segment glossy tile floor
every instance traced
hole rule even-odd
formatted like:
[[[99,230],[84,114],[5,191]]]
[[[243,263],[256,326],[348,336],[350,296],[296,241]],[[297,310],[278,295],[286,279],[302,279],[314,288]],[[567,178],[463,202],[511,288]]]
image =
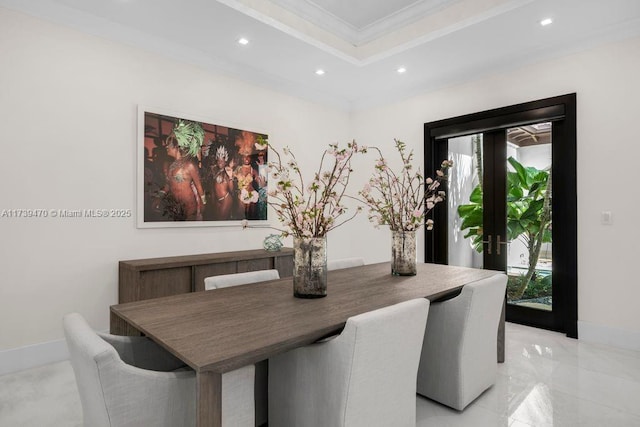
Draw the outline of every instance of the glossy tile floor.
[[[640,352],[626,350],[589,343],[567,338],[563,334],[507,323],[506,328],[506,362],[499,365],[497,382],[461,413],[420,397],[417,403],[417,426],[484,426],[488,427],[563,426],[625,427],[640,426]]]
[[[577,426],[640,427],[640,353],[577,341],[556,333],[508,323],[506,328],[507,344],[507,362],[499,365],[497,383],[461,413],[421,397],[417,398],[417,427],[439,426],[508,427]],[[76,427],[82,424],[81,408],[72,370],[68,362],[62,362],[0,377],[0,427]]]

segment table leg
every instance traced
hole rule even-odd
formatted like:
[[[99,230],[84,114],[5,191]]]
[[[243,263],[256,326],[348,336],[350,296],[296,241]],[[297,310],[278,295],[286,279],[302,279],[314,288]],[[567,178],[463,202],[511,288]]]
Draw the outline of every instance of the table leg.
[[[498,363],[504,363],[505,359],[505,327],[506,305],[506,298],[502,307],[498,330],[497,349],[497,359]]]
[[[197,394],[196,395],[197,402],[196,406],[197,416],[197,427],[222,427],[222,374],[214,372],[206,371],[204,372],[197,372],[196,379]]]

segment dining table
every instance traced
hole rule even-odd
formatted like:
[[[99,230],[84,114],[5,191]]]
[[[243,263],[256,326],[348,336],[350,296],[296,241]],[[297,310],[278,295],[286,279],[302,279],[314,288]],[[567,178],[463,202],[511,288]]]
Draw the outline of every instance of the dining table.
[[[292,277],[207,291],[195,292],[110,306],[111,324],[123,322],[151,339],[188,365],[196,374],[196,394],[197,426],[221,427],[222,374],[269,358],[277,354],[318,341],[341,332],[348,318],[415,298],[427,298],[432,302],[456,296],[466,284],[505,272],[418,262],[416,276],[393,276],[389,261],[327,272],[327,297],[312,299],[294,298]],[[498,361],[504,353],[504,315],[498,331]]]

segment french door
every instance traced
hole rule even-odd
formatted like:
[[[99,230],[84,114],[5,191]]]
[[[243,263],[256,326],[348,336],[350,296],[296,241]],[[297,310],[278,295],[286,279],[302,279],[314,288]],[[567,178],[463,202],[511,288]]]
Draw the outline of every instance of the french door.
[[[425,124],[425,170],[431,172],[444,158],[455,161],[446,187],[447,202],[439,205],[433,212],[436,228],[426,232],[426,261],[447,264],[504,271],[509,277],[505,302],[506,320],[564,332],[569,336],[577,337],[577,294],[575,132],[575,94],[571,94]]]

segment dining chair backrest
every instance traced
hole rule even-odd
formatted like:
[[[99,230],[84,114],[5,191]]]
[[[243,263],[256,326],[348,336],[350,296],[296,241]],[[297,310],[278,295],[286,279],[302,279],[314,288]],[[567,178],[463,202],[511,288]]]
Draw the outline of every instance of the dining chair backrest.
[[[207,277],[204,280],[205,286],[205,290],[217,289],[240,285],[250,284],[263,281],[275,280],[280,278],[278,270],[274,269],[269,269],[265,270],[260,270],[247,272],[237,273]]]
[[[418,376],[417,393],[456,409],[462,410],[495,382],[497,371],[497,338],[499,322],[505,297],[507,277],[504,273],[465,285],[458,296],[446,301],[432,303],[426,328]]]
[[[83,412],[84,425],[94,427],[150,426],[159,427],[196,426],[196,376],[194,371],[187,368],[183,363],[147,337],[119,336],[94,332],[83,317],[77,313],[70,313],[63,317],[63,327],[78,388]],[[255,427],[254,406],[254,366],[250,365],[222,374],[223,399],[221,414],[223,424],[247,427]]]
[[[115,347],[105,340],[109,335],[101,336],[92,330],[83,317],[77,313],[70,313],[63,317],[63,326],[83,410],[84,424],[88,426],[105,427],[123,426],[133,422],[142,425],[170,426],[179,424],[189,426],[195,426],[195,375],[194,371],[166,372],[144,369],[125,362],[116,349],[120,348],[124,353],[124,357],[132,362],[137,361],[142,365],[155,365],[154,368],[177,368],[182,364],[146,337],[114,337],[117,342]],[[158,355],[159,359],[155,364],[153,355]],[[171,367],[171,360],[175,361]]]
[[[341,334],[331,339],[306,346],[269,358],[269,425],[284,427],[336,427],[377,426],[412,427],[416,426],[416,378],[420,354],[429,307],[429,301],[425,299],[415,299],[351,317],[347,321]]]

